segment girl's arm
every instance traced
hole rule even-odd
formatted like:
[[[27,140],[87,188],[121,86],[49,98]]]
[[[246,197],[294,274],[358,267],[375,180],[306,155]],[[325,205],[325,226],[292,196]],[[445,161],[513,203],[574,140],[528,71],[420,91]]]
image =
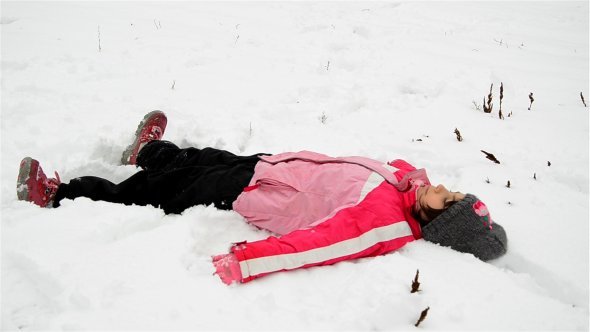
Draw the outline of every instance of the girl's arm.
[[[346,260],[380,255],[393,251],[414,240],[410,227],[406,221],[377,215],[364,207],[358,205],[340,211],[331,218],[314,227],[295,231],[280,237],[271,236],[267,239],[248,243],[244,242],[235,244],[228,255],[216,256],[214,263],[217,273],[225,283],[229,284],[233,281],[247,282],[270,273],[322,265],[329,265]]]

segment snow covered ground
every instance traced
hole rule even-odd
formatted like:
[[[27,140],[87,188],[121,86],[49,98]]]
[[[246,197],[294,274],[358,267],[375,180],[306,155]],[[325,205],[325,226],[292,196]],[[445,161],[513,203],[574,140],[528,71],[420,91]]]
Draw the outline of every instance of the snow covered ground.
[[[589,2],[276,2],[1,2],[2,90],[1,129],[1,329],[10,330],[412,330],[423,308],[431,307],[419,330],[491,329],[496,330],[588,330],[589,202],[589,109],[583,106],[580,91],[589,103]],[[477,195],[488,205],[495,221],[506,228],[510,246],[507,255],[490,263],[420,240],[392,254],[325,267],[274,274],[243,285],[225,286],[213,273],[210,256],[226,252],[232,242],[262,239],[270,234],[245,224],[238,214],[199,205],[180,215],[167,215],[154,207],[126,206],[82,199],[64,201],[59,209],[44,209],[16,199],[15,184],[20,160],[27,155],[40,160],[47,174],[57,170],[64,182],[81,175],[102,176],[118,183],[138,170],[134,167],[116,165],[143,114],[155,109],[165,110],[169,118],[166,138],[183,146],[211,146],[241,153],[312,150],[332,155],[362,155],[385,161],[401,158],[428,170],[432,182]],[[493,113],[482,112],[482,103],[493,83]],[[419,268],[422,292],[410,294],[410,284]],[[498,119],[499,87],[503,84],[503,120]],[[480,150],[492,152],[502,164],[489,162]],[[457,142],[454,129],[458,128],[465,140]],[[535,100],[528,111],[531,91]]]

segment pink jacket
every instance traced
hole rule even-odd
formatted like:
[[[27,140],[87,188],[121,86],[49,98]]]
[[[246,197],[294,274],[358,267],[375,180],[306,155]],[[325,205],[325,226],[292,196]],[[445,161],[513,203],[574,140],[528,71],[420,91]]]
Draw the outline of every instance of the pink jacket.
[[[336,158],[308,151],[264,156],[255,168],[255,173],[249,185],[233,204],[233,209],[242,215],[252,224],[280,235],[251,243],[244,242],[233,245],[231,252],[238,258],[242,275],[242,283],[272,272],[312,266],[332,264],[343,260],[384,254],[399,248],[408,242],[421,238],[420,226],[411,213],[416,200],[415,193],[418,183],[430,184],[424,169],[417,170],[402,159],[385,164],[365,157],[344,157]]]

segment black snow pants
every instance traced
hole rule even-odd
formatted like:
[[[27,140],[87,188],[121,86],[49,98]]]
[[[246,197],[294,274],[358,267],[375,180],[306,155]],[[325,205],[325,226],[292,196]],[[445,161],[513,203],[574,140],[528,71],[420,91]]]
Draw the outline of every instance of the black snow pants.
[[[229,152],[212,148],[199,149],[195,148],[181,149],[171,142],[165,141],[152,141],[140,150],[136,164],[143,169],[117,185],[101,177],[85,176],[73,179],[67,184],[60,184],[54,200],[54,207],[59,206],[62,199],[73,199],[79,197],[85,197],[96,200],[127,204],[148,205],[162,208],[166,214],[179,213],[190,207],[202,204],[207,205],[212,204],[219,209],[230,210],[233,202],[249,183],[253,176],[255,166],[261,154],[250,156],[237,156]]]

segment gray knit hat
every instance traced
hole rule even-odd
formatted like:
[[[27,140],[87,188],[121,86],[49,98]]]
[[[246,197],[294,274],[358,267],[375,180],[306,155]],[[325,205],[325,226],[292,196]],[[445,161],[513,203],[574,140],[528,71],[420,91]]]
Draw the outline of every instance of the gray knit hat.
[[[504,229],[498,224],[493,222],[486,206],[475,196],[471,194],[466,194],[465,198],[453,205],[422,228],[423,237],[425,240],[449,247],[460,252],[471,253],[478,258],[485,261],[497,258],[506,253],[507,247],[507,238]]]

